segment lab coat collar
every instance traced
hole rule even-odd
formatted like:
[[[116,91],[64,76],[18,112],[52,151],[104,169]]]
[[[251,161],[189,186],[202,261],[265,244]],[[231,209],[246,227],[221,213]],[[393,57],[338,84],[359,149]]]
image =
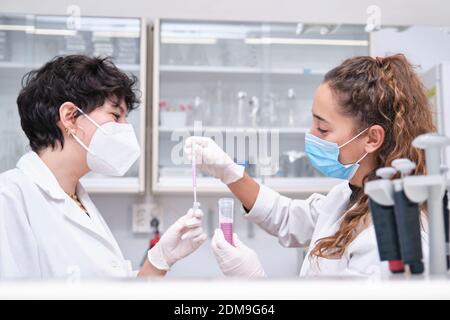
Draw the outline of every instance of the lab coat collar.
[[[71,209],[72,204],[68,195],[64,191],[51,171],[34,151],[30,151],[21,157],[17,164],[17,168],[27,175],[36,185],[53,199],[63,202],[64,208],[63,212],[66,217],[78,226],[88,230],[108,244],[113,251],[122,258],[122,254],[112,234],[106,230],[105,222],[102,219],[95,206],[90,199],[86,191],[80,183],[77,184],[76,192],[80,200],[90,215],[90,218],[77,207],[73,206]]]
[[[82,185],[78,182],[76,189],[76,193],[79,199],[87,211],[89,215],[88,217],[82,210],[77,207],[76,210],[71,210],[69,209],[65,211],[65,215],[71,220],[81,226],[91,231],[106,242],[116,254],[122,257],[121,251],[114,237],[107,226],[105,221],[102,218],[96,207],[90,198],[88,194]]]
[[[103,218],[90,198],[89,195],[80,182],[78,183],[76,191],[79,199],[90,215],[90,218],[85,215],[84,213],[83,218],[87,218],[95,226],[94,231],[105,240],[106,240],[116,254],[122,258],[123,256],[121,250],[116,241],[114,236],[111,232]],[[75,217],[80,218],[80,214]]]
[[[33,151],[30,151],[21,157],[17,164],[17,168],[26,174],[30,178],[31,178],[36,185],[44,191],[55,200],[64,200],[66,196],[64,191],[59,184],[55,176],[47,166],[38,155],[38,154]]]

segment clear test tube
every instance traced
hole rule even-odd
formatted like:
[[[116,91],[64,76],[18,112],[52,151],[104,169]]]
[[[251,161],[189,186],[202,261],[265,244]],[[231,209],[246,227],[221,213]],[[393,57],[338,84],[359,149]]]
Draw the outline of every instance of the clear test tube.
[[[234,211],[234,198],[222,198],[218,200],[219,214],[219,226],[223,233],[226,240],[232,245],[234,245],[233,240],[233,233]]]

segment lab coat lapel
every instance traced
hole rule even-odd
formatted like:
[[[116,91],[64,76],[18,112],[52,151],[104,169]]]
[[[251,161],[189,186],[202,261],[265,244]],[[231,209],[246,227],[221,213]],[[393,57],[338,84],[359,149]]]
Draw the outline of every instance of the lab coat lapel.
[[[88,217],[62,189],[52,172],[40,158],[36,153],[31,151],[27,153],[21,158],[17,164],[17,168],[30,178],[45,194],[54,201],[59,204],[58,206],[66,218],[72,222],[78,227],[82,228],[103,241],[107,243],[110,248],[116,253],[118,247],[114,239],[109,236],[105,230],[105,227]],[[88,213],[95,215],[95,220],[99,214],[95,207],[89,198],[84,189],[78,184],[76,193],[80,192],[79,196],[82,203],[87,206]]]
[[[31,151],[24,155],[20,158],[17,164],[17,168],[21,171],[27,176],[43,191],[50,197],[55,200],[59,201],[63,201],[67,197],[65,193],[60,186],[58,182],[52,172],[36,153]]]
[[[71,199],[67,199],[65,203],[65,210],[63,210],[64,216],[78,227],[84,229],[100,239],[109,243],[108,239],[106,238],[104,234],[93,222],[90,217],[79,208]],[[93,214],[88,211],[92,208],[86,208],[89,214]]]
[[[84,207],[89,212],[90,218],[85,214],[85,219],[86,217],[94,228],[96,233],[101,236],[104,241],[106,241],[113,251],[121,257],[122,257],[122,253],[113,235],[110,231],[106,223],[105,223],[93,202],[91,200],[88,194],[80,183],[77,186],[77,194]]]

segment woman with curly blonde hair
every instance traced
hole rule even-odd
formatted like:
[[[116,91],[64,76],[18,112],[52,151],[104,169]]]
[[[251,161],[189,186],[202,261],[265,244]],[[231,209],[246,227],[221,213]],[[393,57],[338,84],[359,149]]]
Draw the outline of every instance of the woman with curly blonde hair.
[[[363,192],[364,182],[374,178],[377,168],[391,165],[392,161],[398,158],[408,158],[417,164],[414,174],[425,174],[425,159],[423,151],[412,147],[412,140],[420,134],[435,131],[432,120],[432,113],[422,84],[412,66],[402,54],[381,58],[362,56],[348,59],[325,75],[323,82],[316,91],[312,108],[313,122],[310,131],[305,137],[305,150],[313,166],[326,176],[345,179],[326,195],[314,194],[304,200],[292,200],[256,182],[244,172],[243,168],[234,163],[210,138],[192,137],[186,141],[185,150],[188,156],[195,150],[196,158],[203,160],[199,167],[211,175],[221,179],[241,202],[247,211],[245,217],[279,239],[282,245],[288,247],[308,247],[307,257],[304,261],[300,276],[340,275],[378,276],[388,271],[387,264],[379,261],[375,232],[371,222],[367,196]],[[226,275],[237,276],[264,276],[264,271],[254,251],[244,245],[235,237],[233,246],[226,242],[221,231],[217,230],[212,241],[212,247],[222,272]],[[428,251],[428,236],[426,230],[426,214],[421,216],[422,228],[422,244],[426,263]]]

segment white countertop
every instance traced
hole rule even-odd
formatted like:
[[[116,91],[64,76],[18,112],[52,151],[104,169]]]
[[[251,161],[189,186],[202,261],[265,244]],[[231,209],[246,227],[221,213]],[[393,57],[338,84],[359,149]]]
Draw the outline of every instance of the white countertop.
[[[275,280],[213,279],[173,279],[127,280],[85,282],[80,283],[70,282],[0,282],[0,299],[106,299],[195,300],[228,300],[232,299],[241,300],[315,299],[450,299],[450,281],[446,278],[427,279],[423,278],[406,279],[394,277],[388,280],[344,279],[291,279]]]

